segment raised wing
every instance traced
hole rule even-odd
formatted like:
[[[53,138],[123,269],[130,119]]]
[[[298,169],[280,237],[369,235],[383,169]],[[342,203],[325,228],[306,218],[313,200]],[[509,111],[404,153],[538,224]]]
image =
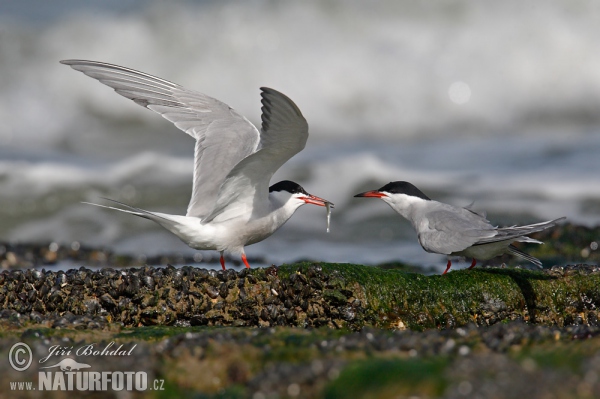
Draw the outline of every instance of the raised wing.
[[[171,82],[131,69],[111,64],[93,61],[79,60],[60,61],[112,88],[119,94],[146,108],[158,113],[177,127],[196,139],[192,195],[187,211],[187,215],[203,218],[214,208],[219,188],[230,171],[244,158],[256,151],[260,140],[258,131],[248,120],[224,103],[198,92],[190,90]]]
[[[262,123],[260,149],[237,164],[233,170],[228,174],[219,192],[215,207],[205,221],[221,221],[245,215],[256,216],[266,211],[268,204],[269,181],[276,171],[293,156],[303,149],[308,138],[308,125],[300,110],[287,96],[273,89],[261,87],[262,105]]]

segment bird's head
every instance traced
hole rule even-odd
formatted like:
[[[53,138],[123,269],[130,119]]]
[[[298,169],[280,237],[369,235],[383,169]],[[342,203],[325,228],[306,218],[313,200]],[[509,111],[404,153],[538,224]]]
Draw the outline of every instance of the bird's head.
[[[301,185],[291,181],[285,180],[272,185],[269,189],[269,194],[282,204],[289,204],[296,207],[306,204],[311,204],[325,207],[328,202],[331,206],[332,204],[328,201],[319,197],[309,194]]]
[[[411,183],[403,181],[394,181],[396,182],[391,182],[378,189],[357,194],[353,197],[365,197],[380,198],[391,206],[393,209],[402,214],[404,209],[415,203],[424,201],[428,201],[432,200]]]

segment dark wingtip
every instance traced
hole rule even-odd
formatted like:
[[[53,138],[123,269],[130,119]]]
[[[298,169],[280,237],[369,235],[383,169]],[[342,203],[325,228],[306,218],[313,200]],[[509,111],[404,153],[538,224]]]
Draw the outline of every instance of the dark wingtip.
[[[65,60],[60,60],[59,63],[62,64],[71,66],[72,65],[80,63],[89,62],[89,61],[82,60],[76,59],[67,59]]]
[[[263,86],[260,87],[262,100],[260,101],[266,106],[272,106],[271,101],[267,97],[267,95],[273,95],[278,96],[284,99],[284,100],[292,109],[299,117],[303,117],[302,113],[296,104],[287,96],[281,92],[274,89],[267,87]]]

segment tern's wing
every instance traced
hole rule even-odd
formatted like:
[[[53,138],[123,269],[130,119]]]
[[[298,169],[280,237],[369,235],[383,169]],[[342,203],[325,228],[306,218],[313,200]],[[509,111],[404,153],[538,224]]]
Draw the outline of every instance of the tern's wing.
[[[256,151],[259,143],[259,132],[249,121],[227,105],[213,98],[165,80],[128,68],[100,62],[80,60],[66,60],[61,62],[91,77],[112,88],[119,94],[132,100],[136,103],[158,113],[177,127],[196,139],[192,195],[187,211],[187,216],[204,217],[213,209],[218,191],[228,173],[244,158]]]
[[[497,235],[497,230],[483,217],[466,209],[454,207],[441,203],[439,209],[427,213],[425,217],[420,221],[418,235],[419,241],[425,250],[436,253],[447,254],[461,251],[479,242],[480,240],[493,237]]]
[[[288,160],[303,149],[308,137],[308,125],[298,107],[286,96],[279,92],[272,89],[263,87],[261,91],[262,103],[262,124],[260,149],[237,164],[233,170],[228,174],[219,192],[215,207],[206,219],[207,223],[212,220],[221,221],[244,215],[250,215],[254,212],[262,212],[268,204],[269,181],[275,172]]]

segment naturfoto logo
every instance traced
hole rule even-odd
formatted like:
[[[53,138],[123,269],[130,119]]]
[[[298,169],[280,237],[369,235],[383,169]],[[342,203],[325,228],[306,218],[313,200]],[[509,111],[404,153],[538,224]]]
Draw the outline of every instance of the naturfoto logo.
[[[102,356],[106,357],[129,356],[138,344],[134,344],[129,348],[124,348],[124,345],[117,345],[114,341],[104,345],[99,345],[95,343],[83,345],[79,347],[54,345],[48,348],[49,354],[39,360],[38,386],[34,387],[33,382],[10,382],[11,390],[66,391],[130,391],[163,390],[164,380],[160,379],[149,380],[146,371],[87,371],[94,368],[89,364],[77,361],[73,357],[89,357]],[[19,342],[12,347],[9,353],[9,362],[15,371],[24,371],[32,364],[33,354],[30,347],[26,343]]]
[[[61,371],[72,371],[76,370],[78,371],[82,369],[88,368],[92,367],[90,365],[83,363],[79,363],[73,359],[69,358],[66,358],[54,365],[40,368],[45,369],[59,367]]]

